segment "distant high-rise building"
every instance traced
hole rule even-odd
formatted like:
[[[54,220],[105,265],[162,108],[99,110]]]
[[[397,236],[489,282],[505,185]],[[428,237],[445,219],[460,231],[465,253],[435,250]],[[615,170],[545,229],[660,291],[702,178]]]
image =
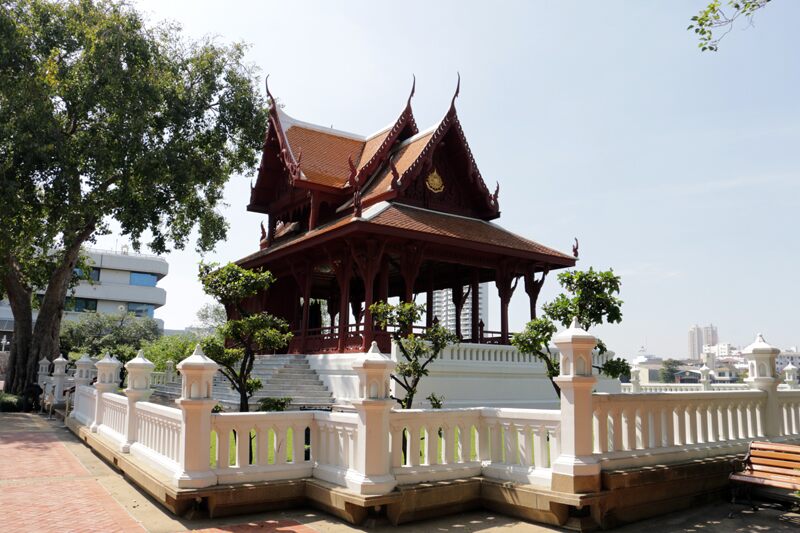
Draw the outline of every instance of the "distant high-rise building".
[[[455,331],[456,319],[455,307],[452,301],[452,289],[444,289],[433,292],[433,315],[439,320],[439,324],[451,331]],[[472,315],[473,295],[471,291],[461,311],[461,331],[464,338],[469,338],[471,333],[472,323]],[[478,296],[478,313],[479,321],[482,320],[486,326],[488,323],[488,285],[485,283],[479,285]],[[465,293],[468,288],[468,286],[464,288]]]
[[[718,345],[718,334],[716,326],[712,325],[702,327],[695,325],[689,328],[688,339],[689,359],[696,360],[701,359],[704,345]]]

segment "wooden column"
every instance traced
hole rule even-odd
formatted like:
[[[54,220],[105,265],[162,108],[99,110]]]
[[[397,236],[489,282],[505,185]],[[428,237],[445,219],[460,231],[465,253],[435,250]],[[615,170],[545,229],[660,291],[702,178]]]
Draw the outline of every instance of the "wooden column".
[[[434,290],[433,267],[431,266],[430,270],[430,274],[428,277],[428,285],[426,293],[426,328],[430,329],[433,325],[433,318],[434,320],[433,312],[434,308],[433,295]]]
[[[377,301],[388,302],[389,294],[389,256],[385,254],[382,260],[378,277],[378,288]]]
[[[451,288],[452,301],[454,305],[455,313],[455,333],[459,340],[463,338],[461,330],[461,313],[466,300],[471,292],[471,286],[465,294],[462,284],[458,284]]]
[[[404,247],[400,264],[401,274],[404,281],[404,292],[403,301],[408,302],[412,302],[414,298],[413,295],[413,290],[423,258],[423,246],[413,243],[409,243]]]
[[[547,269],[543,270],[541,278],[538,281],[535,277],[535,266],[531,265],[526,271],[524,277],[525,291],[529,297],[530,311],[530,320],[534,320],[536,317],[536,307],[539,294],[545,279],[548,273]]]
[[[294,266],[298,263],[293,264],[291,268],[294,277],[300,290],[303,301],[300,328],[301,341],[300,346],[300,351],[305,354],[305,343],[308,333],[310,301],[311,286],[312,280],[312,270],[311,265],[308,261],[300,260],[298,266]]]
[[[516,288],[518,280],[518,275],[514,273],[512,266],[508,263],[502,263],[497,269],[496,281],[495,281],[501,302],[501,338],[500,342],[507,345],[509,341],[508,308],[513,293]]]
[[[375,278],[383,262],[383,255],[385,247],[385,241],[379,242],[373,239],[366,241],[365,245],[358,251],[351,246],[353,258],[364,284],[364,317],[363,340],[362,349],[365,351],[369,349],[374,338],[374,326],[370,307],[374,302],[374,290]]]
[[[331,263],[336,277],[340,292],[339,299],[338,350],[341,354],[345,350],[349,327],[350,282],[352,275],[352,259],[349,250],[347,250],[336,260],[332,260]]]
[[[308,227],[309,231],[310,231],[317,227],[320,204],[319,194],[312,192],[311,195],[311,201]]]
[[[471,342],[478,342],[479,334],[479,327],[478,323],[480,319],[479,311],[480,309],[479,273],[477,269],[473,269],[472,273],[471,288],[472,299],[471,312]]]

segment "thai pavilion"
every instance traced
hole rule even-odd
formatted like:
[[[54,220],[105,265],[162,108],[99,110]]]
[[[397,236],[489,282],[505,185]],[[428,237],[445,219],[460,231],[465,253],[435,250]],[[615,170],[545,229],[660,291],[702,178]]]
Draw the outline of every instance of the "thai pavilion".
[[[245,268],[270,270],[277,279],[267,292],[247,303],[249,311],[265,310],[290,322],[294,334],[289,353],[340,353],[365,351],[375,340],[383,353],[390,351],[390,335],[374,326],[369,308],[372,303],[394,297],[410,302],[421,292],[427,295],[426,327],[432,325],[433,290],[451,288],[457,318],[469,293],[479,295],[478,283],[495,282],[500,297],[501,331],[486,332],[477,317],[479,305],[472,305],[471,331],[462,331],[458,322],[455,331],[464,342],[508,344],[508,304],[521,278],[530,301],[531,317],[535,315],[536,300],[547,271],[574,266],[575,258],[512,233],[492,222],[499,217],[498,184],[492,193],[482,178],[459,122],[455,106],[458,88],[444,117],[434,128],[419,132],[412,111],[413,87],[407,103],[391,125],[367,137],[299,121],[287,115],[267,90],[271,106],[260,165],[247,210],[268,215],[267,227],[262,223],[260,250],[238,261]]]

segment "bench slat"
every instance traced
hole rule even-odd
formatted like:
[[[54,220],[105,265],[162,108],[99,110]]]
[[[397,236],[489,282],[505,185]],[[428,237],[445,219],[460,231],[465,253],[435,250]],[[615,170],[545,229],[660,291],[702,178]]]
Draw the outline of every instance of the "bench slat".
[[[800,445],[795,445],[776,443],[767,442],[761,441],[755,441],[750,443],[750,449],[761,449],[775,451],[783,451],[793,453],[800,454]]]
[[[749,474],[733,474],[729,477],[732,480],[741,482],[788,489],[800,490],[800,483],[771,478],[763,478],[756,475],[758,473],[753,473]]]
[[[749,467],[754,471],[758,471],[779,474],[785,475],[790,477],[794,477],[800,480],[800,470],[761,465],[759,464],[754,464]],[[743,473],[747,473],[748,469]]]
[[[792,469],[800,467],[797,462],[784,461],[775,459],[763,458],[755,458],[751,457],[750,460],[751,464],[757,464],[770,466],[781,467]]]
[[[783,460],[797,463],[797,467],[800,468],[800,453],[790,453],[773,451],[757,450],[752,450],[751,448],[750,454],[752,462],[757,458],[766,458]]]

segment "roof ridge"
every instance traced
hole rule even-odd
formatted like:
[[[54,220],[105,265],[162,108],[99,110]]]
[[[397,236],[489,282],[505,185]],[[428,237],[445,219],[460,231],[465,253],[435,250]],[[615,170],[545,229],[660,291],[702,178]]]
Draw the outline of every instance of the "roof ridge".
[[[289,129],[290,127],[295,126],[308,129],[329,135],[343,137],[362,142],[366,142],[370,137],[366,137],[362,135],[333,128],[329,128],[294,118],[280,108],[277,108],[277,112],[281,115],[281,123],[285,130]],[[379,134],[387,128],[385,128],[374,135]],[[285,120],[288,124],[284,124]]]

